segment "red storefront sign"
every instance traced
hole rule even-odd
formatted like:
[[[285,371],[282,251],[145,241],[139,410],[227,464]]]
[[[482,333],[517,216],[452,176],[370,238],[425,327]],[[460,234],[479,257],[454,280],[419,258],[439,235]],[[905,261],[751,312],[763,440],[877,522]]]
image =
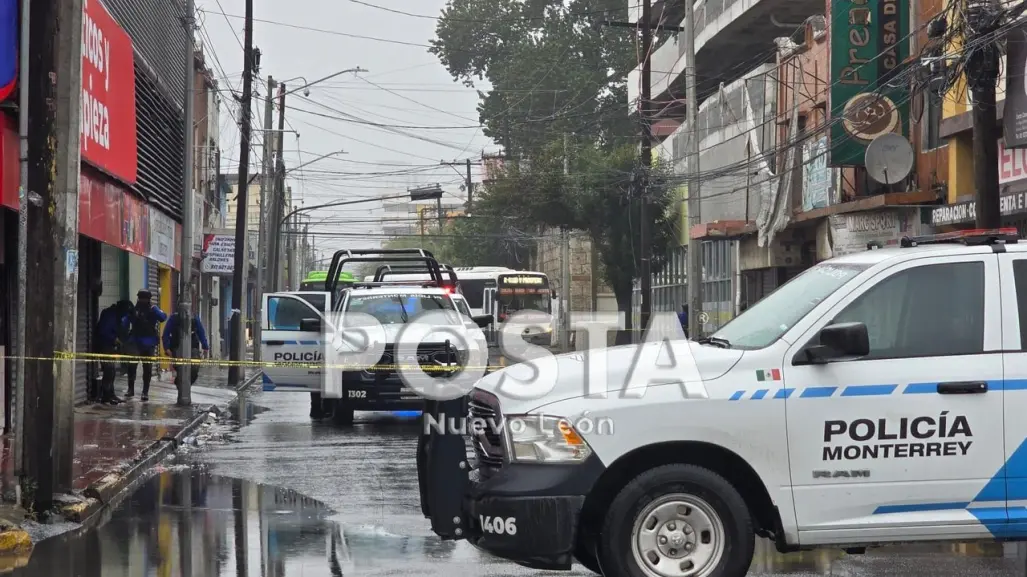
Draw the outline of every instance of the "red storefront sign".
[[[141,200],[125,192],[122,197],[122,221],[123,225],[121,243],[122,249],[138,255],[148,256],[149,250],[148,234],[149,228],[149,221],[148,206]]]
[[[99,0],[84,0],[82,48],[82,79],[81,148],[84,161],[129,184],[135,184],[137,177],[137,138],[133,51],[132,41]]]
[[[6,207],[17,211],[19,207],[18,191],[20,184],[19,138],[16,119],[5,113],[0,112],[0,202]]]
[[[123,231],[123,201],[127,194],[120,186],[111,182],[83,167],[80,173],[79,204],[79,233],[119,248],[125,248],[122,241]]]

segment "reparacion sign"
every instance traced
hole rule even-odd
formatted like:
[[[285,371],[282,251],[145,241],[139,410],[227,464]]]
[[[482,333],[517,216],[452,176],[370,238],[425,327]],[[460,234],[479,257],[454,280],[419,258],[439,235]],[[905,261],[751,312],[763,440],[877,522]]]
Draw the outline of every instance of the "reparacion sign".
[[[950,415],[947,410],[936,416],[901,417],[897,422],[884,419],[829,420],[824,422],[823,457],[824,461],[965,456],[972,445],[972,430],[965,415]]]

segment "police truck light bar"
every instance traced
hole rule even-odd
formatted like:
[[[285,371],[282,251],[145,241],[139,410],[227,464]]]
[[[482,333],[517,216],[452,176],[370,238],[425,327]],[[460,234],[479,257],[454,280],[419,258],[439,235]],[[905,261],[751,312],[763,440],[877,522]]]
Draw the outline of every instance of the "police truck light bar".
[[[900,246],[905,248],[931,244],[942,244],[946,243],[961,244],[968,246],[1000,244],[998,243],[1013,244],[1018,242],[1019,234],[1016,228],[985,229],[974,229],[914,237],[905,237],[900,241]]]

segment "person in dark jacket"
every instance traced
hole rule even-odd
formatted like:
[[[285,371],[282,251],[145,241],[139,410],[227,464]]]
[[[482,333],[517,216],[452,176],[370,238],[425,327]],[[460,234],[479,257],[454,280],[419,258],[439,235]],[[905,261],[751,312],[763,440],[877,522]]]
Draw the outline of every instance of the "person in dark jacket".
[[[180,312],[175,312],[169,319],[165,325],[162,339],[164,348],[171,357],[180,358],[181,334],[179,328],[179,324],[181,316]],[[198,359],[209,354],[210,349],[206,331],[201,321],[197,316],[193,316],[191,325],[191,351],[193,359]],[[191,384],[195,383],[198,377],[199,364],[191,364],[190,379]],[[181,376],[180,371],[176,370],[175,383],[177,387],[181,387]]]
[[[115,355],[120,353],[123,344],[122,340],[128,336],[123,326],[125,318],[131,313],[133,306],[132,301],[124,300],[112,305],[103,310],[99,316],[96,326],[95,352],[104,355]],[[111,359],[102,359],[100,364],[102,373],[99,395],[99,403],[116,405],[124,401],[116,396],[114,386],[116,374],[116,362]]]
[[[688,305],[682,305],[682,311],[678,313],[678,318],[685,335],[688,339],[689,321],[689,309]]]
[[[139,357],[156,357],[157,350],[159,343],[159,324],[167,320],[167,315],[158,307],[152,303],[152,293],[147,290],[140,290],[137,294],[137,302],[131,314],[125,318],[123,325],[129,327],[130,348],[133,354]],[[143,389],[140,401],[148,402],[148,393],[153,375],[154,361],[143,361]],[[125,365],[128,376],[128,387],[125,397],[133,397],[138,362],[130,361]]]

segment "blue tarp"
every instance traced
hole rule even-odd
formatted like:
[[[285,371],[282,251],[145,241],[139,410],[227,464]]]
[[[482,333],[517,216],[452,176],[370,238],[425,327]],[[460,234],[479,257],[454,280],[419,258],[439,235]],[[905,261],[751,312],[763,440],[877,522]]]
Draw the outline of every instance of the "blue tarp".
[[[14,92],[18,75],[19,21],[19,8],[17,0],[0,0],[0,101],[7,100]]]

